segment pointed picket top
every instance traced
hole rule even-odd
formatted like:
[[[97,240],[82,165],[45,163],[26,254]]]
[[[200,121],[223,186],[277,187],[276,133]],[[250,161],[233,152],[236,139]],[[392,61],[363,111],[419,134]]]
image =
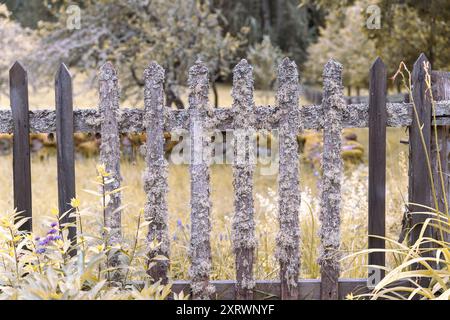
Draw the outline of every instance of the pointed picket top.
[[[278,83],[278,87],[276,95],[276,98],[278,106],[284,109],[289,109],[298,104],[299,94],[299,77],[296,63],[288,58],[286,56],[278,66],[278,73],[277,77]]]
[[[18,61],[16,61],[12,66],[9,71],[10,79],[10,83],[13,84],[17,84],[24,81],[27,77],[27,73],[25,69],[22,64]]]
[[[372,64],[370,68],[370,70],[385,70],[386,68],[385,64],[381,58],[379,57],[377,57]]]
[[[415,62],[413,68],[412,79],[413,83],[416,80],[421,80],[425,78],[425,66],[429,66],[426,68],[430,68],[429,65],[429,61],[425,54],[421,53],[418,58]],[[428,70],[429,73],[432,70]]]
[[[330,58],[326,64],[325,63],[323,74],[324,79],[326,78],[330,78],[336,80],[341,80],[342,78],[343,65],[337,61],[332,58]]]
[[[107,62],[101,66],[100,70],[99,79],[101,81],[107,81],[111,80],[113,81],[117,81],[117,73],[112,63],[108,61],[109,62]]]
[[[235,67],[233,70],[233,85],[231,95],[233,99],[233,107],[249,111],[254,108],[253,91],[254,90],[253,69],[251,65],[243,58]]]
[[[61,63],[58,69],[57,73],[57,77],[60,78],[64,77],[71,78],[71,74],[68,68],[67,67],[64,63]]]
[[[150,85],[155,85],[159,84],[163,82],[165,77],[165,72],[164,68],[160,66],[157,62],[153,61],[151,61],[149,65],[145,68],[144,73],[144,79],[146,82],[145,86]]]
[[[298,72],[296,63],[292,59],[292,61],[287,57],[285,57],[281,62],[278,67],[278,76],[279,86],[281,86],[289,82],[289,83],[293,83],[298,84]]]
[[[208,108],[209,79],[208,73],[208,69],[205,63],[201,59],[197,59],[195,63],[189,70],[189,74],[188,83],[190,92],[189,95],[189,108],[195,109],[200,108]]]

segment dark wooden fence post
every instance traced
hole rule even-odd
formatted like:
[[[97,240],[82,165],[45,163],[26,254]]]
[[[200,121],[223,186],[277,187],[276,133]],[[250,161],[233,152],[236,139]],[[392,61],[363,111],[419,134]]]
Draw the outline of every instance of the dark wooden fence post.
[[[450,198],[450,125],[439,125],[439,118],[436,121],[436,126],[432,125],[431,142],[431,161],[435,187],[439,210],[443,215],[448,214],[449,210],[448,206],[448,202]],[[432,71],[431,76],[433,97],[435,101],[439,101],[450,100],[450,72],[438,71]],[[444,233],[444,237],[446,237],[446,241],[450,241],[449,233]],[[439,169],[438,162],[438,153],[441,165]],[[440,171],[440,170],[442,170],[442,176]]]
[[[279,196],[279,221],[280,229],[277,238],[277,242],[276,255],[280,264],[281,299],[298,299],[298,277],[300,265],[299,244],[300,239],[299,222],[300,193],[299,186],[299,166],[298,145],[297,140],[299,124],[299,109],[298,105],[299,93],[298,71],[294,61],[285,58],[278,67],[278,81],[279,85],[277,93],[277,101],[279,110],[281,114],[279,126],[279,176],[278,180]]]
[[[425,78],[426,74],[425,69],[425,63],[429,63],[427,57],[422,53],[414,64],[412,75],[412,96],[415,107],[415,112],[413,109],[413,118],[411,126],[409,128],[409,191],[409,210],[412,214],[411,218],[412,228],[410,235],[411,242],[414,243],[419,237],[422,225],[429,215],[425,214],[418,214],[414,212],[425,212],[428,210],[422,206],[432,207],[431,181],[430,179],[427,160],[427,155],[430,156],[431,122],[431,115],[432,107],[430,99],[430,95],[426,93],[427,89]],[[432,235],[429,229],[425,234],[426,237]]]
[[[9,71],[10,83],[10,101],[14,126],[13,129],[13,174],[14,196],[14,206],[18,211],[22,211],[21,216],[29,218],[22,226],[21,230],[32,231],[32,203],[31,180],[30,149],[30,139],[29,134],[30,130],[29,121],[28,86],[27,73],[23,67],[19,62],[15,62]]]
[[[190,91],[189,95],[190,129],[190,164],[191,186],[191,234],[189,254],[191,259],[191,265],[189,271],[191,282],[192,295],[194,299],[210,299],[214,292],[214,287],[210,284],[209,279],[211,267],[211,252],[210,237],[211,227],[210,214],[211,210],[210,189],[210,172],[209,167],[210,155],[208,151],[210,144],[205,128],[209,106],[208,96],[209,84],[208,70],[205,64],[201,61],[197,61],[194,66],[189,69],[189,85]]]
[[[324,114],[322,168],[321,193],[321,204],[320,219],[321,223],[320,232],[321,246],[318,260],[321,267],[321,293],[320,295],[322,300],[337,300],[339,296],[340,257],[339,253],[340,241],[340,217],[341,195],[342,164],[341,151],[342,111],[345,106],[345,103],[342,91],[342,65],[332,59],[327,62],[324,69],[323,78],[324,94],[322,104]]]
[[[58,183],[58,193],[59,215],[65,214],[59,223],[75,223],[77,218],[69,216],[73,209],[70,204],[72,198],[75,198],[75,174],[74,151],[74,143],[73,102],[72,81],[70,73],[65,65],[61,64],[55,78],[55,94],[56,118],[57,163]],[[76,240],[76,227],[70,227],[68,236],[73,244]],[[72,254],[76,254],[73,250]]]
[[[252,68],[246,60],[241,60],[239,64],[233,69],[233,87],[232,91],[233,101],[233,107],[235,112],[234,125],[234,153],[233,174],[234,198],[235,213],[233,219],[232,230],[236,269],[236,299],[252,299],[254,286],[253,269],[255,250],[256,245],[255,232],[253,190],[254,154],[255,150],[253,145],[254,133],[253,127],[254,123],[253,79],[252,72]]]
[[[167,173],[168,165],[164,155],[164,91],[163,87],[164,83],[164,69],[155,62],[151,62],[144,72],[145,87],[144,92],[145,111],[144,118],[144,125],[147,134],[146,147],[146,161],[147,167],[144,176],[144,189],[147,195],[147,202],[145,208],[145,219],[150,222],[147,239],[151,243],[153,240],[161,244],[148,252],[150,260],[158,255],[162,255],[168,258],[170,246],[168,232],[168,212],[166,195],[168,191]],[[156,261],[156,265],[149,270],[149,274],[155,281],[159,280],[163,283],[167,283],[169,263],[167,260]]]
[[[387,119],[386,104],[387,74],[385,65],[381,59],[377,58],[374,62],[370,70],[369,122],[369,175],[368,198],[368,245],[369,249],[385,249],[385,240],[372,236],[385,237],[385,214],[386,192],[386,127]],[[374,252],[369,254],[369,265],[385,266],[385,252]],[[375,269],[369,268],[369,279],[373,278],[377,282],[384,278],[385,271],[381,269]]]

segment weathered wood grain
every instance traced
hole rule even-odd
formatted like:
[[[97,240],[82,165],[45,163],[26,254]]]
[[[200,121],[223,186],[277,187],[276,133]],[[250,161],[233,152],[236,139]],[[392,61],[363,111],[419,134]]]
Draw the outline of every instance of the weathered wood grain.
[[[235,129],[234,134],[233,182],[234,192],[234,204],[235,212],[233,217],[232,230],[232,237],[235,256],[236,274],[236,299],[253,299],[253,290],[254,286],[253,269],[256,244],[254,214],[253,187],[253,176],[255,161],[255,152],[253,142],[255,138],[253,129],[254,119],[253,112],[254,108],[253,91],[253,81],[252,68],[246,60],[241,60],[239,64],[233,69],[233,86],[232,90],[233,104],[233,109],[235,113],[234,122]]]
[[[10,100],[13,124],[12,128],[13,136],[13,179],[14,201],[14,207],[18,212],[22,212],[20,216],[30,218],[21,226],[21,230],[32,231],[32,204],[31,181],[30,149],[29,126],[28,82],[27,73],[23,67],[19,62],[15,62],[9,71],[10,85]]]
[[[409,130],[409,187],[408,191],[409,206],[409,210],[412,214],[411,218],[412,224],[412,229],[410,235],[413,244],[419,237],[423,223],[426,219],[428,215],[415,213],[427,211],[422,206],[432,206],[431,181],[429,174],[427,158],[430,154],[431,124],[431,115],[432,107],[429,94],[427,94],[427,89],[425,79],[425,64],[429,62],[425,55],[422,53],[414,64],[412,75],[412,98],[416,108],[416,112]]]
[[[119,109],[119,95],[118,78],[115,70],[111,63],[107,62],[101,67],[99,75],[99,111],[101,116],[100,121],[101,126],[100,130],[101,134],[100,161],[105,167],[106,171],[109,175],[105,179],[108,183],[104,184],[103,191],[110,194],[104,208],[104,219],[105,227],[109,229],[108,245],[113,246],[121,245],[122,241],[121,226],[121,192],[112,192],[120,188],[122,178],[120,172],[120,145],[118,123],[116,115]],[[108,261],[109,267],[115,268],[120,265],[119,257],[119,253],[115,253]],[[111,280],[116,282],[121,281],[122,271],[117,269],[112,273]]]
[[[340,273],[339,251],[340,243],[340,222],[341,190],[342,168],[341,147],[342,115],[341,111],[345,104],[342,91],[342,65],[332,59],[325,65],[323,76],[324,88],[323,107],[324,111],[323,148],[322,158],[321,201],[320,219],[321,225],[319,233],[321,242],[318,262],[321,267],[321,300],[334,300],[338,299],[338,281]]]
[[[144,95],[145,108],[144,123],[147,135],[146,146],[146,163],[147,167],[143,177],[144,181],[144,189],[147,195],[147,202],[145,208],[145,220],[152,222],[149,226],[147,238],[149,243],[156,242],[161,244],[155,248],[150,250],[148,254],[150,260],[159,255],[169,257],[168,214],[167,201],[166,196],[168,192],[167,172],[168,166],[166,159],[164,157],[164,132],[163,128],[164,124],[164,69],[153,61],[144,71],[144,80],[145,84]],[[155,281],[160,280],[164,283],[167,283],[169,262],[166,260],[153,261],[157,264],[149,270],[149,274]]]
[[[387,77],[386,66],[380,58],[377,58],[370,69],[369,90],[369,175],[368,198],[368,245],[369,249],[385,249],[385,240],[377,237],[385,237],[386,174],[386,125],[387,121],[386,106]],[[385,266],[385,252],[373,252],[369,254],[369,265]],[[384,269],[369,269],[369,277],[375,277],[376,282],[380,281],[384,276]],[[372,271],[376,274],[371,275]]]
[[[353,104],[342,107],[342,128],[361,128],[368,127],[369,119],[369,104]],[[144,110],[136,108],[121,108],[117,113],[119,132],[144,132],[143,120]],[[413,109],[411,103],[387,103],[387,127],[406,127],[412,124]],[[56,131],[56,114],[54,110],[42,109],[29,111],[30,127],[30,132],[50,133]],[[100,115],[97,109],[74,109],[74,132],[100,132]],[[303,127],[297,129],[311,129],[318,130],[323,129],[323,111],[321,105],[307,105],[299,107],[300,118],[302,119]],[[278,128],[279,116],[276,108],[271,106],[257,106],[254,111],[255,121],[255,129],[265,129],[269,130]],[[169,131],[177,129],[189,130],[189,110],[166,110],[164,117],[164,130]],[[234,119],[233,111],[229,108],[218,108],[210,111],[213,128],[223,131],[229,129],[233,129]],[[437,125],[450,125],[450,100],[436,102]],[[0,133],[13,133],[13,122],[11,110],[0,109]]]
[[[277,92],[277,100],[280,113],[279,130],[279,176],[278,174],[279,210],[278,214],[280,227],[277,239],[276,256],[280,264],[281,298],[292,300],[298,299],[298,290],[297,285],[300,265],[299,244],[300,239],[299,222],[300,193],[299,186],[299,153],[297,140],[298,130],[300,126],[298,107],[299,93],[298,71],[295,62],[285,58],[281,63],[278,69],[278,80],[279,86]]]
[[[61,224],[72,224],[76,222],[75,217],[71,217],[69,212],[73,210],[70,204],[72,198],[75,198],[75,175],[73,126],[73,104],[72,79],[69,71],[65,65],[61,64],[55,79],[55,95],[56,117],[57,164],[58,190],[58,206],[60,215],[64,215],[60,221]],[[68,237],[74,244],[76,241],[76,227],[69,227],[69,232]],[[76,253],[73,249],[70,253],[74,254]]]
[[[280,291],[281,285],[280,281],[262,280],[257,280],[255,283],[254,294],[254,299],[259,300],[276,300],[281,299],[281,295]],[[366,287],[367,279],[347,279],[341,278],[338,282],[338,299],[342,300],[346,298],[348,294],[353,293],[354,295],[366,293],[370,290]],[[297,287],[299,292],[298,300],[320,300],[321,279],[303,279],[298,281]],[[236,299],[236,293],[234,289],[236,285],[236,281],[232,280],[214,280],[210,282],[215,288],[215,294],[212,298],[219,300],[232,300]],[[178,280],[173,283],[172,289],[174,293],[184,292],[184,294],[189,294],[189,281]]]
[[[209,279],[211,267],[211,249],[210,240],[211,224],[210,217],[211,211],[210,188],[210,174],[209,165],[211,154],[209,153],[210,143],[206,132],[209,129],[205,126],[208,121],[207,117],[209,107],[208,94],[209,85],[208,70],[206,66],[203,62],[197,61],[194,66],[189,69],[189,104],[190,122],[189,126],[190,136],[190,167],[191,189],[191,233],[189,253],[191,261],[191,265],[189,269],[189,274],[191,281],[190,285],[194,299],[209,299],[214,292],[214,287],[209,284]]]

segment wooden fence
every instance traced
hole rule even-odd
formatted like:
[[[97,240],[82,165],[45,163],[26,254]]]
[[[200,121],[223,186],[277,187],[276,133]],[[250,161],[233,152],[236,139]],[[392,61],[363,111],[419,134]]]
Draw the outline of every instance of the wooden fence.
[[[430,185],[423,146],[419,136],[419,127],[423,125],[426,149],[431,152],[431,103],[427,97],[424,66],[427,58],[422,54],[414,65],[412,94],[417,110],[416,116],[411,103],[386,103],[386,68],[380,58],[376,60],[370,70],[370,98],[368,103],[346,105],[342,91],[342,65],[331,59],[325,66],[323,76],[323,103],[299,107],[299,79],[295,63],[286,58],[279,64],[278,75],[277,106],[255,106],[253,98],[253,84],[252,67],[243,59],[234,70],[232,95],[234,100],[232,108],[211,108],[208,99],[208,70],[202,62],[196,62],[189,72],[189,108],[185,110],[172,110],[164,107],[164,69],[152,62],[144,72],[145,88],[145,109],[119,109],[118,76],[109,62],[99,70],[99,109],[73,110],[71,75],[63,64],[55,75],[56,110],[29,110],[26,71],[18,62],[10,69],[10,88],[11,110],[0,110],[0,133],[14,133],[13,149],[14,206],[26,216],[32,217],[29,132],[51,133],[56,132],[57,146],[59,209],[61,213],[71,210],[69,203],[75,195],[74,148],[73,132],[100,132],[102,141],[100,159],[115,180],[108,188],[113,189],[120,187],[119,132],[146,132],[146,171],[144,175],[144,187],[148,197],[145,209],[146,218],[153,221],[148,231],[148,239],[160,240],[161,244],[150,256],[160,254],[169,255],[167,192],[167,163],[163,154],[164,132],[179,129],[189,130],[191,147],[191,201],[190,280],[174,282],[174,291],[189,290],[195,299],[217,298],[242,299],[277,297],[284,299],[341,299],[351,291],[366,290],[367,279],[341,279],[339,263],[340,215],[342,163],[341,154],[341,129],[349,127],[369,127],[369,157],[368,234],[378,236],[385,236],[386,127],[408,127],[410,137],[409,202],[431,205]],[[233,179],[235,213],[232,226],[234,251],[236,256],[236,280],[210,281],[211,257],[210,235],[211,225],[210,183],[208,157],[199,156],[209,142],[204,138],[206,131],[213,130],[236,130],[235,141],[246,141],[245,131],[279,129],[279,232],[276,245],[276,255],[280,265],[279,281],[259,281],[254,279],[253,268],[256,246],[253,195],[253,146],[248,143],[235,149],[235,154],[242,153],[244,161],[233,160]],[[301,235],[299,231],[300,186],[297,135],[304,129],[323,130],[322,189],[320,219],[320,255],[321,279],[299,279],[300,258],[299,243]],[[450,119],[449,77],[447,73],[433,72],[433,91],[439,99],[436,104],[436,123],[439,127],[439,141],[443,147],[444,170],[448,171],[448,146]],[[106,225],[111,228],[112,241],[121,242],[120,217],[120,191],[113,196],[106,209]],[[162,260],[152,271],[153,276],[167,281],[168,263]],[[370,253],[369,264],[385,265],[385,256],[381,253]],[[381,238],[368,237],[369,248],[384,248],[385,244]],[[413,215],[413,223],[421,224],[427,215]],[[31,231],[31,219],[22,227]],[[77,230],[70,230],[69,236],[74,239]],[[418,237],[415,227],[411,238]],[[410,211],[422,211],[411,205]],[[449,190],[438,190],[441,195]]]

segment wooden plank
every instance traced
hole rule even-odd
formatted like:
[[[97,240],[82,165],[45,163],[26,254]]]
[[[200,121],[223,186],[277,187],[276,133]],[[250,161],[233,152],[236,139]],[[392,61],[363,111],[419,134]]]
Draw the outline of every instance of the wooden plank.
[[[233,69],[233,86],[232,90],[233,102],[233,108],[236,114],[235,120],[234,143],[233,178],[234,196],[234,204],[235,212],[233,217],[232,232],[233,246],[235,255],[236,275],[236,299],[253,299],[253,290],[254,286],[253,269],[256,245],[254,213],[253,188],[253,177],[255,162],[255,153],[253,142],[255,138],[253,127],[254,120],[253,111],[254,107],[253,92],[253,81],[252,68],[246,60],[241,60],[239,64]]]
[[[159,255],[169,258],[169,252],[170,244],[168,232],[168,217],[167,196],[168,188],[167,175],[168,165],[164,155],[164,132],[163,128],[164,124],[164,69],[155,62],[151,62],[144,72],[144,80],[145,84],[144,95],[145,110],[144,123],[146,130],[147,137],[146,144],[146,162],[147,168],[144,174],[144,189],[147,195],[147,202],[144,210],[146,221],[150,221],[147,238],[150,242],[154,241],[161,244],[153,249],[149,249],[148,255],[150,260]],[[169,263],[167,260],[158,260],[153,268],[149,269],[149,274],[155,281],[159,280],[163,283],[167,283]]]
[[[385,240],[371,236],[385,237],[385,215],[386,193],[386,124],[387,120],[386,107],[387,76],[386,67],[381,59],[377,57],[370,70],[369,122],[369,175],[368,198],[368,245],[369,249],[385,249]],[[385,252],[374,252],[369,254],[369,265],[385,266]],[[379,282],[384,276],[385,270],[369,268],[369,278],[374,279],[375,284]]]
[[[99,109],[101,116],[101,130],[100,163],[104,165],[107,173],[110,174],[103,180],[110,180],[103,187],[103,191],[109,193],[120,188],[121,184],[120,163],[120,142],[117,117],[119,110],[119,91],[117,74],[111,63],[107,62],[100,68],[99,79]],[[109,201],[105,204],[104,211],[104,222],[105,226],[109,231],[108,245],[113,246],[122,244],[121,223],[121,191],[109,194]],[[108,266],[114,268],[120,265],[119,257],[119,253],[115,253],[112,257],[108,259]],[[122,271],[116,269],[109,279],[115,282],[121,281]]]
[[[339,253],[340,241],[340,213],[341,191],[342,168],[341,147],[341,133],[342,129],[341,120],[341,110],[345,104],[342,91],[342,65],[332,59],[330,59],[325,66],[323,75],[324,87],[323,108],[324,112],[323,117],[324,124],[323,137],[322,169],[321,192],[321,206],[320,217],[321,225],[319,234],[321,242],[318,262],[321,267],[321,292],[320,296],[322,300],[334,300],[338,299],[338,282],[340,271]]]
[[[358,104],[346,105],[342,110],[342,128],[361,128],[368,127],[369,121],[368,104]],[[408,103],[387,103],[387,127],[406,127],[411,125],[413,113],[412,104]],[[30,125],[30,132],[50,133],[56,131],[56,115],[55,110],[42,109],[29,111]],[[100,115],[97,109],[74,109],[74,132],[100,132]],[[119,131],[124,133],[133,132],[144,132],[143,119],[144,111],[140,109],[121,108],[119,112],[120,116],[118,120]],[[302,119],[302,127],[297,130],[306,129],[318,130],[323,129],[323,111],[321,105],[308,105],[299,107],[300,118]],[[262,129],[271,130],[278,128],[279,116],[278,109],[271,106],[256,106],[254,110],[255,120],[255,129]],[[189,110],[166,110],[163,129],[168,132],[173,130],[182,129],[189,130]],[[223,107],[214,109],[210,111],[213,128],[222,131],[234,129],[234,115],[232,109]],[[438,125],[450,125],[450,100],[436,102],[436,113]],[[11,111],[0,109],[0,133],[13,133],[13,121]]]
[[[281,299],[280,290],[281,286],[280,281],[268,280],[258,280],[255,282],[254,295],[254,299],[259,300],[276,300]],[[352,293],[355,295],[366,293],[370,290],[366,287],[367,279],[345,279],[343,278],[338,280],[339,301],[345,299],[348,294]],[[320,300],[321,279],[303,279],[298,281],[297,287],[299,290],[299,300]],[[234,289],[236,285],[236,281],[232,280],[214,280],[210,282],[215,288],[215,294],[212,298],[219,300],[232,300],[236,299],[236,292]],[[173,292],[178,293],[182,292],[185,294],[189,294],[189,281],[177,280],[173,282],[172,288]]]
[[[436,126],[432,125],[431,142],[431,159],[433,178],[438,204],[439,212],[445,215],[449,215],[449,210],[448,203],[450,195],[450,125],[440,126]],[[441,101],[450,100],[450,72],[438,71],[431,71],[432,91],[434,102]],[[444,232],[444,237],[447,242],[450,242],[450,233]],[[436,238],[440,238],[440,234],[433,233]]]
[[[64,216],[60,221],[61,224],[75,224],[76,218],[64,213],[73,211],[73,209],[70,204],[72,198],[76,198],[75,191],[75,173],[74,150],[74,142],[73,135],[74,131],[73,118],[73,102],[72,81],[70,73],[65,65],[61,64],[55,78],[55,95],[56,117],[57,164],[59,214]],[[68,238],[74,243],[76,243],[76,227],[69,227]],[[70,253],[75,254],[73,250]]]
[[[197,61],[194,66],[189,69],[189,81],[190,141],[190,168],[191,190],[191,224],[190,253],[191,265],[189,271],[191,280],[190,284],[192,293],[194,299],[209,299],[214,292],[214,287],[210,285],[209,280],[211,265],[211,250],[210,239],[211,225],[210,216],[211,212],[210,189],[210,172],[209,168],[210,156],[208,150],[210,146],[206,132],[208,128],[204,127],[206,123],[207,112],[209,108],[208,93],[209,87],[208,70],[205,64],[201,61]]]
[[[276,256],[280,264],[281,298],[290,300],[294,299],[298,299],[298,287],[297,287],[300,263],[299,248],[299,212],[300,202],[299,179],[299,162],[297,138],[299,123],[299,114],[298,109],[299,91],[298,74],[295,62],[285,58],[281,63],[278,69],[278,83],[277,100],[281,115],[279,126],[279,172],[278,181],[279,203],[279,223],[280,227],[277,240]]]
[[[22,212],[21,216],[29,218],[26,223],[22,225],[21,229],[27,231],[32,231],[32,203],[31,180],[30,149],[29,126],[28,82],[27,77],[27,73],[23,67],[19,62],[15,62],[9,71],[10,83],[10,101],[12,113],[13,125],[13,178],[14,200],[14,206],[18,212]]]
[[[422,225],[428,216],[427,214],[418,214],[414,212],[423,212],[427,210],[422,207],[414,204],[417,204],[432,207],[431,183],[429,173],[427,166],[427,158],[430,154],[431,124],[431,104],[430,97],[426,92],[425,74],[424,65],[428,60],[424,54],[422,53],[417,60],[414,65],[412,76],[412,97],[416,108],[416,112],[409,130],[409,199],[409,211],[413,213],[411,217],[412,225],[412,229],[410,235],[411,242],[414,243],[419,237]],[[421,130],[425,144],[424,146],[422,141]],[[424,236],[431,235],[427,231]]]

